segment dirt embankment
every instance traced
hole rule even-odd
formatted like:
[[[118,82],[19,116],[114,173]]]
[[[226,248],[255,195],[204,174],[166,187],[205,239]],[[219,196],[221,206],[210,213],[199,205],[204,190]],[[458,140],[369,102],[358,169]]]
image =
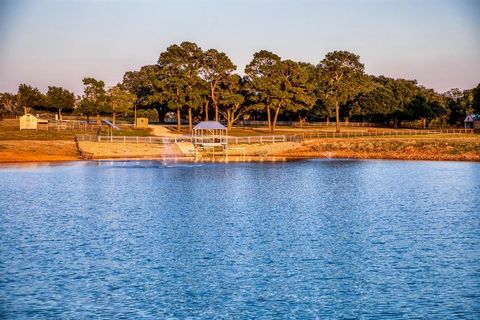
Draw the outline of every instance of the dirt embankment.
[[[83,141],[79,143],[79,147],[85,152],[93,155],[93,159],[115,159],[138,158],[153,157],[157,158],[166,157],[179,157],[183,155],[175,144],[171,144],[167,145],[142,143],[111,143],[93,142]]]
[[[400,138],[396,139],[388,138],[382,139],[378,138],[368,139],[327,139],[312,141],[304,143],[301,147],[276,154],[280,156],[299,158],[346,158],[369,159],[392,159],[415,160],[444,160],[467,161],[480,161],[480,137],[476,136],[457,138]]]
[[[50,141],[20,140],[0,140],[0,162],[32,162],[55,161],[64,161],[81,160],[77,149],[76,144],[73,140],[69,141],[60,140]]]

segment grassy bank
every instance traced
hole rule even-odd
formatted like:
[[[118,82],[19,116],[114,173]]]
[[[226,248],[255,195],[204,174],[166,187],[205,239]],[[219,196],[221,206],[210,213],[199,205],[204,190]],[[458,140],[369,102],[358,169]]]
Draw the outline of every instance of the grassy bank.
[[[283,152],[277,155],[288,157],[311,158],[346,158],[369,159],[392,159],[415,160],[444,160],[467,161],[480,161],[480,136],[476,135],[441,135],[437,136],[396,137],[380,138],[323,139],[321,139],[305,142],[301,147]]]
[[[49,130],[44,129],[34,130],[19,130],[19,119],[4,119],[0,121],[0,141],[5,140],[41,140],[45,141],[58,140],[64,140],[73,141],[76,134],[87,134],[96,135],[98,131],[64,130],[58,130],[50,128]],[[152,133],[150,129],[136,129],[128,125],[121,125],[121,131],[113,131],[113,135],[140,136],[148,136]],[[100,135],[109,135],[108,126],[103,125]]]

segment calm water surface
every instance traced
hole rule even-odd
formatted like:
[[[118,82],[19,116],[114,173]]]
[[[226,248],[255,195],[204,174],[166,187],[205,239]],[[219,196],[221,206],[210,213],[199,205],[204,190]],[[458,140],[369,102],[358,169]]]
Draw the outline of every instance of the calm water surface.
[[[480,163],[326,160],[313,160],[304,162],[253,164],[162,165],[156,162],[123,162],[77,163],[53,166],[7,167],[0,168],[0,318],[156,318],[204,319],[219,318],[387,318],[480,319]]]

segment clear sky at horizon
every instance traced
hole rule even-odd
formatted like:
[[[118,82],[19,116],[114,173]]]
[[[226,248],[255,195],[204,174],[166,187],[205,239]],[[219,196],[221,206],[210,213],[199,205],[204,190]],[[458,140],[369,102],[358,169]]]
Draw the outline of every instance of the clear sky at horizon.
[[[82,78],[88,76],[104,80],[108,86],[119,83],[126,71],[137,70],[143,65],[156,63],[160,53],[173,43],[191,40],[204,49],[213,48],[226,52],[241,72],[257,50],[266,49],[286,58],[318,64],[327,52],[335,50],[348,50],[360,55],[368,73],[399,78],[417,79],[419,83],[441,92],[457,87],[463,89],[470,88],[480,83],[480,1],[474,0],[292,0],[222,0],[167,0],[163,1],[143,0],[0,0],[0,92],[15,92],[21,82],[30,84],[45,92],[49,85],[63,86],[79,94],[82,92]]]

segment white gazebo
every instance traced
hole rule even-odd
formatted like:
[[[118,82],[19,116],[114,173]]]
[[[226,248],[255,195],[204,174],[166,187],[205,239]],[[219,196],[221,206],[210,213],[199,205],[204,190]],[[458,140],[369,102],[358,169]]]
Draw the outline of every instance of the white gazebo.
[[[227,128],[220,123],[216,121],[204,121],[199,123],[193,128],[192,137],[193,146],[212,147],[226,147],[228,143],[227,136]]]
[[[204,121],[199,123],[193,128],[192,137],[192,143],[194,146],[196,154],[204,151],[208,154],[211,153],[213,157],[218,153],[224,155],[226,151],[228,143],[227,134],[227,128],[220,123],[216,121]]]

